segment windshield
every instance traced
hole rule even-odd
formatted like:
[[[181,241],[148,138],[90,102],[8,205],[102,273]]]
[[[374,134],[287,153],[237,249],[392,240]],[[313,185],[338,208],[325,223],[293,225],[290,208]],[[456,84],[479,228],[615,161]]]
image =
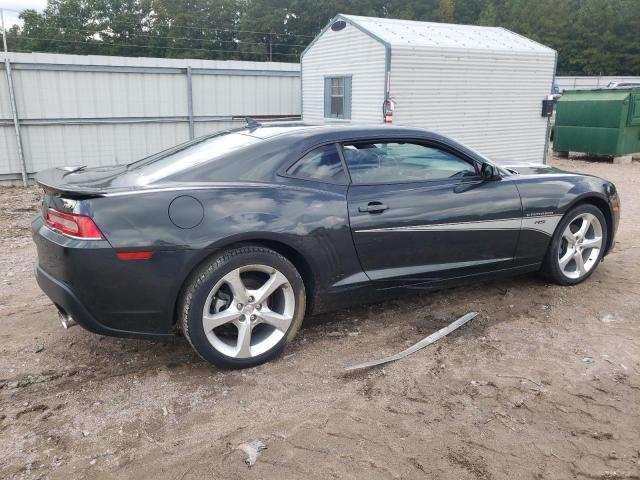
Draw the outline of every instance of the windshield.
[[[211,136],[206,136],[174,147],[128,165],[126,169],[139,172],[138,184],[146,185],[204,163],[212,162],[231,152],[261,141],[257,138],[239,133],[224,132]]]

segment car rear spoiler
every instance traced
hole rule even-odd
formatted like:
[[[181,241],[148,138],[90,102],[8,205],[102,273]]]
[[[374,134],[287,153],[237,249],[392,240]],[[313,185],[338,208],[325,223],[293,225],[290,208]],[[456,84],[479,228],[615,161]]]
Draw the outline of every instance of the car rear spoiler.
[[[69,174],[76,173],[81,171],[87,166],[77,166],[75,167],[58,167],[44,170],[36,174],[35,181],[39,186],[43,188],[46,193],[61,194],[73,197],[92,197],[105,195],[106,191],[102,189],[91,186],[68,182],[66,178]]]

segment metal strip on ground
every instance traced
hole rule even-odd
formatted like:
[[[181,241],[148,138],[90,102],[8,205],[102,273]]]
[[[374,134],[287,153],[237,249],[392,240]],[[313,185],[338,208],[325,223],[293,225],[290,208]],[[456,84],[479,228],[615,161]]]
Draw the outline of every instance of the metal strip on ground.
[[[401,359],[437,341],[463,325],[478,315],[478,312],[470,312],[443,328],[432,334],[410,347],[396,354],[380,359],[345,367],[345,371],[350,371],[367,368],[383,364]]]

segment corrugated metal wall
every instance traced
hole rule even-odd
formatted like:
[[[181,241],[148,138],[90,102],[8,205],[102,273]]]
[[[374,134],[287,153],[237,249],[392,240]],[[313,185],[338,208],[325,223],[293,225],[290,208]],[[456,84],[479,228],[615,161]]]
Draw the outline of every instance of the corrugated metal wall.
[[[27,170],[30,174],[49,167],[65,165],[100,165],[129,162],[189,139],[191,130],[195,136],[240,125],[244,116],[296,117],[300,115],[300,87],[299,64],[286,63],[223,61],[9,53],[23,147]],[[3,72],[0,76],[0,182],[20,178],[21,167],[18,156],[6,76]]]
[[[489,50],[437,49],[421,47],[394,46],[392,50],[391,69],[391,96],[396,102],[393,123],[421,127],[448,135],[498,162],[508,161],[543,162],[546,142],[547,119],[541,116],[542,101],[550,93],[555,67],[555,52],[498,52]]]
[[[575,90],[599,88],[604,88],[611,82],[625,82],[640,83],[640,77],[608,76],[556,76],[556,81],[561,91],[566,90]]]
[[[351,116],[354,122],[369,123],[379,123],[382,118],[382,105],[384,98],[385,74],[385,47],[350,24],[336,33],[329,28],[302,57],[303,111],[303,118],[306,122],[319,123],[331,120],[324,120],[324,76],[352,75],[352,93]]]

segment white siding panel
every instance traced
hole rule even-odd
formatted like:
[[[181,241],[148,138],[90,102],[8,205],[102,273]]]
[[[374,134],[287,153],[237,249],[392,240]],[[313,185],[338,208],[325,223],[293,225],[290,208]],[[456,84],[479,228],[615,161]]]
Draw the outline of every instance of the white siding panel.
[[[17,102],[20,119],[57,118],[120,117],[165,116],[186,115],[187,88],[185,75],[94,72],[15,70],[13,74]]]
[[[208,70],[192,72],[192,86],[195,136],[243,125],[243,121],[232,121],[232,116],[263,115],[300,115],[300,90],[299,65],[287,63],[115,57],[33,53],[27,54],[10,52],[9,56],[13,67],[13,77],[21,126],[23,149],[28,172],[32,173],[48,168],[65,165],[83,165],[92,166],[130,162],[187,140],[189,135],[188,112],[188,95],[186,67]],[[0,174],[19,178],[20,170],[5,73],[0,73]],[[101,66],[145,67],[135,71],[105,71]],[[153,70],[154,67],[178,68],[182,71]],[[199,116],[221,117],[204,122]]]
[[[200,122],[196,123],[194,128],[196,137],[205,135],[226,130],[238,128],[244,125],[244,120],[238,120],[236,121],[230,121]]]
[[[13,125],[8,126],[0,126],[0,175],[13,173],[21,171],[18,159],[17,148],[15,136],[15,131]]]
[[[178,123],[114,124],[88,125],[67,125],[23,126],[22,131],[24,150],[28,172],[36,172],[53,166],[72,165],[84,165],[95,166],[128,163],[188,140],[188,125],[184,122]]]
[[[8,84],[6,76],[6,72],[4,69],[4,65],[0,64],[2,71],[0,74],[0,119],[11,119],[12,117],[9,93]]]
[[[326,30],[309,49],[302,58],[303,112],[303,120],[310,123],[324,123],[324,76],[352,76],[352,122],[365,123],[379,123],[382,119],[382,104],[384,100],[385,74],[385,45],[349,24],[342,30],[335,32],[330,29]]]
[[[299,115],[300,109],[300,77],[223,75],[194,75],[192,79],[193,85],[194,115],[217,116],[279,115]]]
[[[391,97],[396,101],[393,123],[421,127],[448,135],[497,161],[543,161],[547,119],[540,116],[542,101],[550,92],[555,66],[555,53],[551,50],[532,52],[500,52],[476,50],[467,51],[394,46],[392,51],[391,70]]]

